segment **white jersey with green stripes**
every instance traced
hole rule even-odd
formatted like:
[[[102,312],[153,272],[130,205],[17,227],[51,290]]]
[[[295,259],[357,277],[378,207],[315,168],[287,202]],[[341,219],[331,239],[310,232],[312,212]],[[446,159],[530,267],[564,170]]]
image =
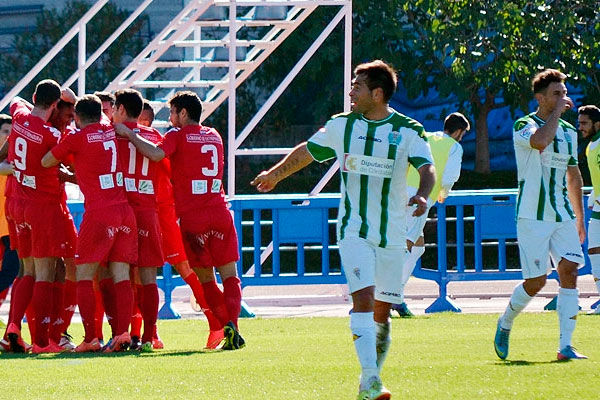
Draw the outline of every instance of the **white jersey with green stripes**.
[[[315,160],[321,162],[337,157],[342,177],[341,182],[341,197],[337,224],[338,240],[348,237],[360,237],[380,247],[406,246],[406,206],[407,202],[406,177],[409,163],[416,168],[432,163],[433,158],[425,137],[423,126],[414,120],[394,111],[389,117],[378,121],[372,121],[356,113],[339,114],[331,118],[326,125],[313,135],[308,141],[307,148]]]
[[[558,126],[554,140],[542,151],[532,148],[530,142],[530,137],[546,122],[532,113],[517,120],[513,128],[513,136],[518,176],[518,192],[516,217],[529,219],[560,222],[575,219],[567,194],[566,175],[568,166],[577,166],[577,133],[574,127],[561,119]]]

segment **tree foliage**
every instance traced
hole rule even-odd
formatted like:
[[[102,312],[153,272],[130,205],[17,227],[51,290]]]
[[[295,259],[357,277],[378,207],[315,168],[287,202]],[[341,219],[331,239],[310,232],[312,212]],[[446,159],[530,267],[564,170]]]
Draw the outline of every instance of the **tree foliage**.
[[[386,2],[373,2],[358,0],[356,4],[355,33],[361,37],[360,44],[355,50],[360,58],[370,54],[390,60],[400,71],[400,77],[410,96],[415,97],[434,89],[443,97],[452,98],[474,116],[477,137],[476,172],[490,172],[487,124],[487,116],[491,110],[508,105],[513,110],[520,109],[525,112],[532,97],[530,82],[532,75],[544,68],[557,68],[570,75],[570,82],[582,86],[589,98],[597,97],[600,92],[598,85],[598,34],[600,27],[595,1],[579,0],[564,2],[557,1],[467,0],[397,0]]]
[[[35,31],[14,35],[14,51],[0,57],[0,74],[4,87],[8,89],[16,84],[64,35],[90,8],[91,2],[83,0],[70,0],[60,9],[52,8],[43,10],[42,14],[37,18]],[[140,16],[86,71],[86,87],[88,92],[103,89],[143,48],[148,40],[145,30],[148,25],[147,16]],[[109,1],[86,26],[86,48],[88,57],[103,43],[130,14]],[[24,91],[22,96],[30,97],[37,81],[46,78],[54,79],[60,83],[64,82],[77,70],[78,40],[76,35],[65,47],[40,73]]]

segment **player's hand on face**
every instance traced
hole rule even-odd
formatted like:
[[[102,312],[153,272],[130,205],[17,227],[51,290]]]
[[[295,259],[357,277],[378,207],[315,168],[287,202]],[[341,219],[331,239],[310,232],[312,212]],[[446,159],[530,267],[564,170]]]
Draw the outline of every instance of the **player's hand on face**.
[[[573,102],[571,98],[570,98],[566,96],[562,98],[560,98],[557,102],[557,109],[558,109],[563,113],[568,110],[570,109],[574,109],[575,107]]]
[[[277,182],[268,171],[263,171],[249,183],[256,188],[259,192],[268,192],[272,190],[276,186]]]
[[[417,217],[423,215],[427,209],[427,201],[424,197],[417,195],[415,195],[409,199],[408,205],[410,206],[412,205],[416,205],[416,207],[412,215]]]

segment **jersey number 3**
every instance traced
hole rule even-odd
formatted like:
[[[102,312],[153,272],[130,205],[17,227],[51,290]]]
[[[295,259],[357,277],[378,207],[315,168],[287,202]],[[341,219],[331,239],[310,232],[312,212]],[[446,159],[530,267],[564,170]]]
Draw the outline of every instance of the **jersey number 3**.
[[[217,146],[210,144],[206,144],[201,147],[201,153],[211,153],[211,159],[212,167],[210,168],[202,167],[202,173],[206,176],[210,176],[210,177],[218,175],[218,155]]]

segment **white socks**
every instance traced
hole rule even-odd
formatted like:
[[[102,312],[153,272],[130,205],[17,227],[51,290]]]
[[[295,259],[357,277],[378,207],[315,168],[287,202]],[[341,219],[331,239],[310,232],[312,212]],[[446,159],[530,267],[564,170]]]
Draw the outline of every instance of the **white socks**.
[[[504,313],[501,317],[500,324],[503,329],[511,330],[515,318],[529,303],[533,297],[528,295],[523,286],[523,283],[516,286],[511,297],[508,305]]]
[[[578,298],[579,293],[578,289],[570,289],[560,288],[559,290],[557,304],[557,311],[559,319],[560,333],[559,350],[563,349],[567,346],[571,345],[572,336],[576,325],[576,320],[579,309]]]
[[[365,386],[368,381],[374,376],[378,376],[376,341],[375,323],[373,317],[373,312],[353,312],[350,317],[350,327],[353,337],[354,344],[362,371],[361,376],[361,387]]]
[[[406,261],[403,267],[402,278],[402,284],[405,285],[409,279],[420,257],[424,254],[425,250],[425,246],[413,246],[411,250],[408,254]]]
[[[389,320],[385,323],[381,323],[375,322],[376,330],[376,343],[377,361],[377,365],[379,373],[380,373],[383,365],[387,356],[391,343],[391,325]]]

